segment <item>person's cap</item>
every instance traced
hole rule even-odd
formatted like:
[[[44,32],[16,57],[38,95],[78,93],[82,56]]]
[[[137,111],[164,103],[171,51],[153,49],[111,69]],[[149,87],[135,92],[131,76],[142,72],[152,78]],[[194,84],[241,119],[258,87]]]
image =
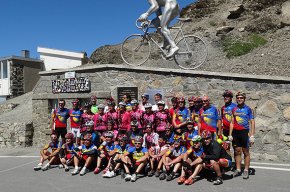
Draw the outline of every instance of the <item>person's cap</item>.
[[[145,93],[140,96],[143,97],[147,99],[149,99],[149,94]]]

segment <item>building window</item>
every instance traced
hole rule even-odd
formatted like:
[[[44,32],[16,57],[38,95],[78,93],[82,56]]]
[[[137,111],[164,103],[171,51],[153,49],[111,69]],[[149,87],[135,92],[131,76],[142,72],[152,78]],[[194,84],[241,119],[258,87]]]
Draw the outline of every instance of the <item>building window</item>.
[[[3,79],[8,78],[8,72],[7,61],[3,62]]]

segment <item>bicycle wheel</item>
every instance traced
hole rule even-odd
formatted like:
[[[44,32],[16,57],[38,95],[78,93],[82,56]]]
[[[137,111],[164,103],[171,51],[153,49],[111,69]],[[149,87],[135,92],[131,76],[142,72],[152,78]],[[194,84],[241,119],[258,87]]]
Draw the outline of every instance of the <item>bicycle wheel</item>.
[[[200,38],[194,35],[186,35],[186,36],[178,41],[177,46],[179,47],[179,51],[178,52],[174,57],[175,62],[177,63],[180,68],[185,69],[195,69],[200,66],[206,61],[208,53],[207,47],[204,41]]]
[[[147,61],[150,55],[151,51],[151,46],[150,41],[146,38],[145,38],[140,34],[135,34],[131,35],[124,40],[121,46],[121,56],[124,62],[128,64],[128,65],[137,66],[135,65],[139,66],[141,65]]]

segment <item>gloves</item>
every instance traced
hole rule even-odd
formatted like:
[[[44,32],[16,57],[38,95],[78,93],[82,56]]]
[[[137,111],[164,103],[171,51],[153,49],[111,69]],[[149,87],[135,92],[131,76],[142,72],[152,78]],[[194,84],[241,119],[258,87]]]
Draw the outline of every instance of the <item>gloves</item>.
[[[250,143],[254,143],[255,142],[255,138],[252,134],[252,137],[251,135],[249,139]]]
[[[229,134],[228,139],[229,141],[233,141],[233,137],[230,135]]]
[[[138,21],[146,21],[149,15],[148,13],[143,13],[138,19]]]

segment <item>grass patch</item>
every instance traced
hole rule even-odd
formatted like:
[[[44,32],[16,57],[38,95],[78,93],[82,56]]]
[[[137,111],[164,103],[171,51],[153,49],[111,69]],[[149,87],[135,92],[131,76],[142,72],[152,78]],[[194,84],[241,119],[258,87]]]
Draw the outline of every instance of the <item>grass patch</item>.
[[[256,48],[265,45],[267,42],[267,40],[261,36],[256,34],[252,34],[247,37],[243,39],[239,40],[235,40],[230,38],[228,38],[223,41],[223,45],[224,47],[223,51],[226,52],[226,56],[229,58],[231,58],[239,56],[244,55],[250,52]]]

